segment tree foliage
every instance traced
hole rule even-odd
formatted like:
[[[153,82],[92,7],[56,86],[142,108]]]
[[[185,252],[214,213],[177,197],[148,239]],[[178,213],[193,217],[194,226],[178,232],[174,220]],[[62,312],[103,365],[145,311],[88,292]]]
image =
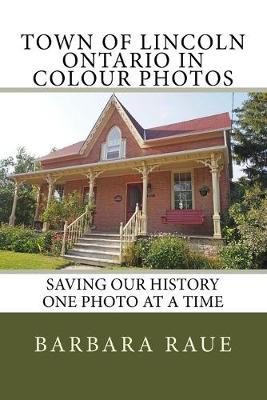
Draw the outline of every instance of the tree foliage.
[[[234,122],[233,138],[234,140],[233,147],[234,157],[238,164],[245,163],[244,171],[251,183],[257,182],[262,184],[267,188],[267,93],[250,93],[247,99],[240,108],[236,109],[235,112],[237,118]]]
[[[34,170],[34,157],[26,152],[25,147],[18,147],[16,157],[10,157],[0,160],[0,222],[4,223],[8,222],[12,207],[14,191],[14,182],[8,178],[11,173],[20,173],[29,172]],[[16,212],[16,223],[19,224],[32,225],[35,208],[35,189],[30,185],[25,183],[20,186]]]
[[[229,209],[229,216],[228,225],[224,228],[224,232],[228,241],[228,246],[221,252],[228,267],[232,259],[233,267],[239,268],[239,263],[243,264],[248,268],[263,268],[267,267],[267,190],[257,185],[256,186],[245,189],[239,200],[237,198]]]
[[[64,221],[68,221],[68,223],[71,223],[85,211],[85,207],[82,203],[81,195],[77,192],[73,192],[64,196],[62,200],[52,199],[50,203],[48,208],[43,212],[42,216],[42,220],[50,223],[50,228],[62,228],[62,224],[64,224]]]

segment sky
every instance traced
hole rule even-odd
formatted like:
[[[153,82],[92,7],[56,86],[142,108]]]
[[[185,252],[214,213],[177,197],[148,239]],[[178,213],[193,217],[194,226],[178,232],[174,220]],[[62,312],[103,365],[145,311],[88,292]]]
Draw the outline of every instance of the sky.
[[[0,159],[15,155],[17,147],[24,146],[28,153],[38,157],[49,153],[53,147],[60,148],[85,139],[89,133],[112,93],[108,92],[100,93],[54,93],[0,93],[0,134],[1,138],[0,153]],[[228,111],[231,116],[232,104],[232,92],[151,92],[139,93],[116,93],[117,97],[144,128],[149,128]],[[239,107],[247,97],[247,93],[235,92],[234,97],[234,107]],[[234,179],[238,178],[242,174],[239,167],[234,166]]]

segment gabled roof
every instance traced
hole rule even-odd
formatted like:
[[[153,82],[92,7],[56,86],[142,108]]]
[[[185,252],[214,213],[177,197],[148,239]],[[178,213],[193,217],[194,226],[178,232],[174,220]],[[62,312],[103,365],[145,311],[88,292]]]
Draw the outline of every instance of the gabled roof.
[[[70,156],[74,156],[78,154],[80,150],[82,145],[83,145],[84,141],[79,141],[81,142],[78,142],[69,146],[53,151],[46,155],[37,159],[39,161],[56,159],[61,157]]]
[[[81,156],[94,144],[99,128],[113,107],[118,111],[126,124],[139,144],[140,145],[153,143],[153,140],[158,140],[173,137],[198,134],[231,129],[231,120],[227,112],[176,123],[172,124],[145,129],[141,126],[117,98],[115,95],[112,95],[96,122],[85,141],[81,141],[72,145],[60,149],[38,159],[38,160],[43,161],[57,159],[62,157]]]
[[[112,108],[116,109],[126,124],[133,136],[141,147],[143,143],[143,135],[139,132],[144,130],[126,109],[119,101],[114,93],[110,98],[104,109],[98,118],[93,128],[90,132],[87,138],[84,142],[80,150],[80,154],[84,154],[86,150],[90,150],[90,148],[94,143],[97,135],[100,129],[99,129],[104,123],[107,118],[108,118],[110,110],[112,110]]]
[[[142,138],[143,140],[145,137],[145,132],[144,128],[140,125],[130,113],[118,99],[117,98],[118,103],[119,103],[126,114],[138,132],[139,134]]]
[[[146,139],[149,140],[163,138],[180,135],[189,134],[194,134],[222,130],[226,130],[231,128],[231,121],[228,112],[225,113],[217,114],[205,117],[189,120],[167,125],[146,129]]]

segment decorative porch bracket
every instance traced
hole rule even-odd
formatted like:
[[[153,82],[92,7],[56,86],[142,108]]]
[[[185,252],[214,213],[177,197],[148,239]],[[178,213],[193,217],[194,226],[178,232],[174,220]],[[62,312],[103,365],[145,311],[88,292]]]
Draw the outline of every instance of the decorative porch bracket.
[[[220,211],[220,185],[219,180],[221,172],[223,168],[223,159],[221,154],[212,153],[210,158],[200,159],[196,161],[203,164],[207,167],[209,167],[212,175],[212,183],[213,205],[213,216],[214,238],[221,238],[221,234]]]
[[[18,193],[20,185],[24,182],[23,181],[15,180],[15,184],[14,193],[12,209],[11,214],[9,218],[9,224],[10,226],[14,226],[15,222],[15,217],[16,219],[15,213],[16,215],[16,209],[18,197]]]
[[[145,236],[147,233],[147,192],[148,178],[150,173],[157,167],[158,167],[158,164],[148,165],[144,162],[143,161],[142,166],[133,168],[136,170],[142,175],[143,190],[142,197],[142,214],[143,224],[142,222],[143,232],[142,232]]]

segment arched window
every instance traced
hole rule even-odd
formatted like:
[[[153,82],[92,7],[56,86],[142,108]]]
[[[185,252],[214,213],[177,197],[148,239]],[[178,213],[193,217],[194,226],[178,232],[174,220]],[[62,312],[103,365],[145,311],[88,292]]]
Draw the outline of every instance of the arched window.
[[[124,157],[125,157],[125,139],[122,139],[120,129],[116,126],[114,126],[109,132],[107,136],[106,143],[102,143],[101,155],[101,159],[103,160],[107,160],[118,159]]]

